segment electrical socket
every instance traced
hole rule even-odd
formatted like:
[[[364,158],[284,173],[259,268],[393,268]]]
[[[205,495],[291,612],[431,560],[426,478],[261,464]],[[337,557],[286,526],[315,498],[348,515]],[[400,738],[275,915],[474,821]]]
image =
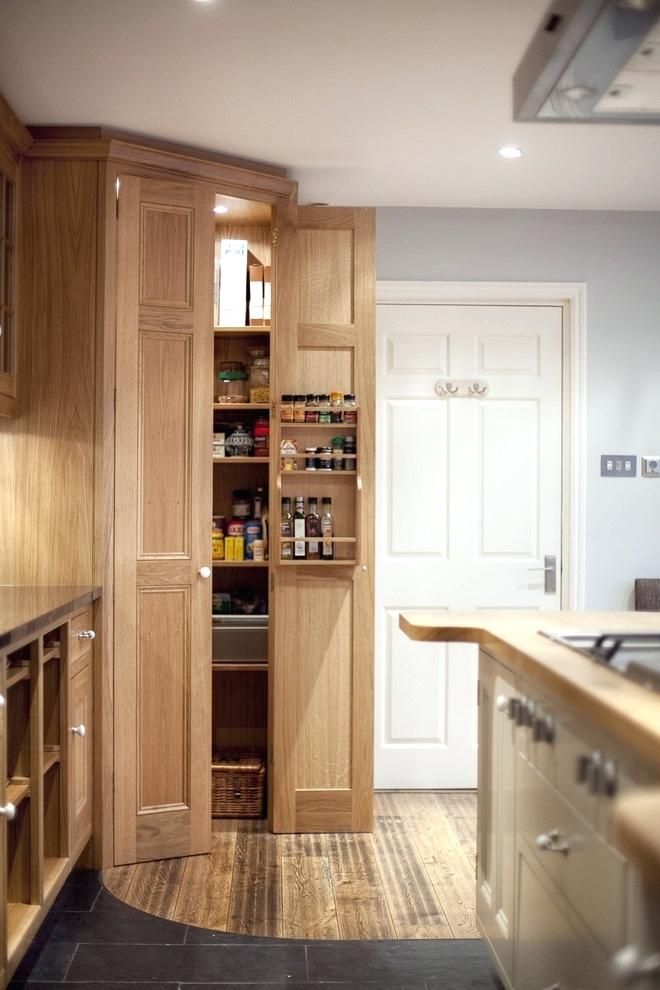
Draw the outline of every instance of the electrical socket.
[[[660,455],[643,455],[641,459],[642,463],[642,477],[660,477]]]

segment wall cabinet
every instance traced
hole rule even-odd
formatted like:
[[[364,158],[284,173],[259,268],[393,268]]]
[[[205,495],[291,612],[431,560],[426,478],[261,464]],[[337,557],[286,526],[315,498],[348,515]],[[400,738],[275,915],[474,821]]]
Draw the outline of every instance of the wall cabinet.
[[[631,866],[611,842],[613,797],[647,780],[649,769],[612,739],[587,727],[564,701],[540,693],[533,683],[514,675],[487,653],[480,651],[480,728],[478,898],[478,918],[506,985],[514,990],[539,990],[556,986],[566,990],[606,990],[614,985],[609,962],[626,943],[646,944],[640,925],[646,913],[642,906],[643,891]]]
[[[93,738],[92,677],[93,616],[90,608],[45,627],[0,651],[0,687],[3,703],[0,713],[0,732],[4,798],[0,810],[0,849],[2,900],[7,912],[2,919],[2,950],[0,957],[8,980],[68,875],[92,836],[92,742]]]

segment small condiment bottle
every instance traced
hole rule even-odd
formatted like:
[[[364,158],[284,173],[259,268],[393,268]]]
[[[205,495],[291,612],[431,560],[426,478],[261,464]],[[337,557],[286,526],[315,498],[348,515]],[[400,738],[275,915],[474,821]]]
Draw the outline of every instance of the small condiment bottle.
[[[338,437],[333,437],[331,442],[332,446],[332,469],[336,471],[345,469],[344,456],[344,438],[340,436]]]
[[[294,439],[286,438],[281,441],[280,449],[281,461],[281,467],[283,471],[288,471],[295,470],[297,465],[297,446]]]
[[[305,416],[306,396],[302,394],[297,394],[294,396],[293,417],[293,421],[296,423],[305,423]]]
[[[306,395],[305,410],[305,423],[317,423],[319,420],[319,400],[317,395],[311,393]]]
[[[336,391],[330,392],[330,414],[332,423],[341,423],[343,420],[343,393]]]
[[[319,423],[331,423],[330,397],[329,394],[321,394],[318,396],[319,402]]]
[[[316,457],[317,450],[315,446],[305,448],[305,470],[310,471],[317,471],[317,455]]]
[[[281,413],[280,417],[282,422],[294,422],[294,398],[292,394],[282,394],[281,399]]]
[[[357,421],[357,409],[356,398],[354,394],[348,393],[343,395],[343,422],[352,425],[356,425]]]
[[[353,462],[346,465],[347,469],[351,469],[355,468],[354,457],[356,453],[356,447],[355,436],[347,435],[344,439],[344,456],[353,458]]]
[[[327,446],[317,448],[318,466],[319,471],[332,471],[332,448]]]

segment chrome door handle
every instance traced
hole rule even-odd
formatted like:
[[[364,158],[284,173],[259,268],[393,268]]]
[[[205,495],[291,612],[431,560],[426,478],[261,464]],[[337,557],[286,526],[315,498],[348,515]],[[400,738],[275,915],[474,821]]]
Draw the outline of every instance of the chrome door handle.
[[[0,806],[0,815],[4,817],[10,821],[14,819],[16,812],[15,805],[11,802],[7,802],[7,804],[3,806]]]
[[[86,734],[86,726],[82,723],[77,726],[72,726],[71,729],[72,733],[79,735],[80,737],[84,737]]]
[[[562,839],[558,831],[553,829],[547,833],[542,833],[536,837],[536,846],[545,851],[568,855],[570,848],[567,842]]]
[[[92,630],[80,630],[77,635],[79,639],[94,640],[96,633]]]
[[[544,593],[549,594],[555,594],[557,589],[557,559],[555,555],[546,555],[544,558],[544,566],[536,568],[528,568],[528,572],[541,572],[545,574],[544,583]]]

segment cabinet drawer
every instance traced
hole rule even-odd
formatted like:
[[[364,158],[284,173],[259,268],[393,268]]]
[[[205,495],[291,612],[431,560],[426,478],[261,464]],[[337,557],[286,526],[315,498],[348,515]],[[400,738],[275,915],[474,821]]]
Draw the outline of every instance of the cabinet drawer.
[[[625,859],[596,832],[526,760],[519,758],[518,766],[521,800],[519,818],[519,832],[528,845],[530,853],[562,890],[568,901],[603,948],[610,953],[621,947],[625,940],[627,909],[627,865]],[[556,845],[568,845],[568,852],[564,853],[542,848],[537,845],[537,836],[557,832]]]
[[[69,654],[70,660],[74,660],[78,658],[90,648],[92,641],[89,637],[82,636],[79,634],[94,630],[93,621],[93,614],[91,609],[89,609],[71,619],[69,625]]]

